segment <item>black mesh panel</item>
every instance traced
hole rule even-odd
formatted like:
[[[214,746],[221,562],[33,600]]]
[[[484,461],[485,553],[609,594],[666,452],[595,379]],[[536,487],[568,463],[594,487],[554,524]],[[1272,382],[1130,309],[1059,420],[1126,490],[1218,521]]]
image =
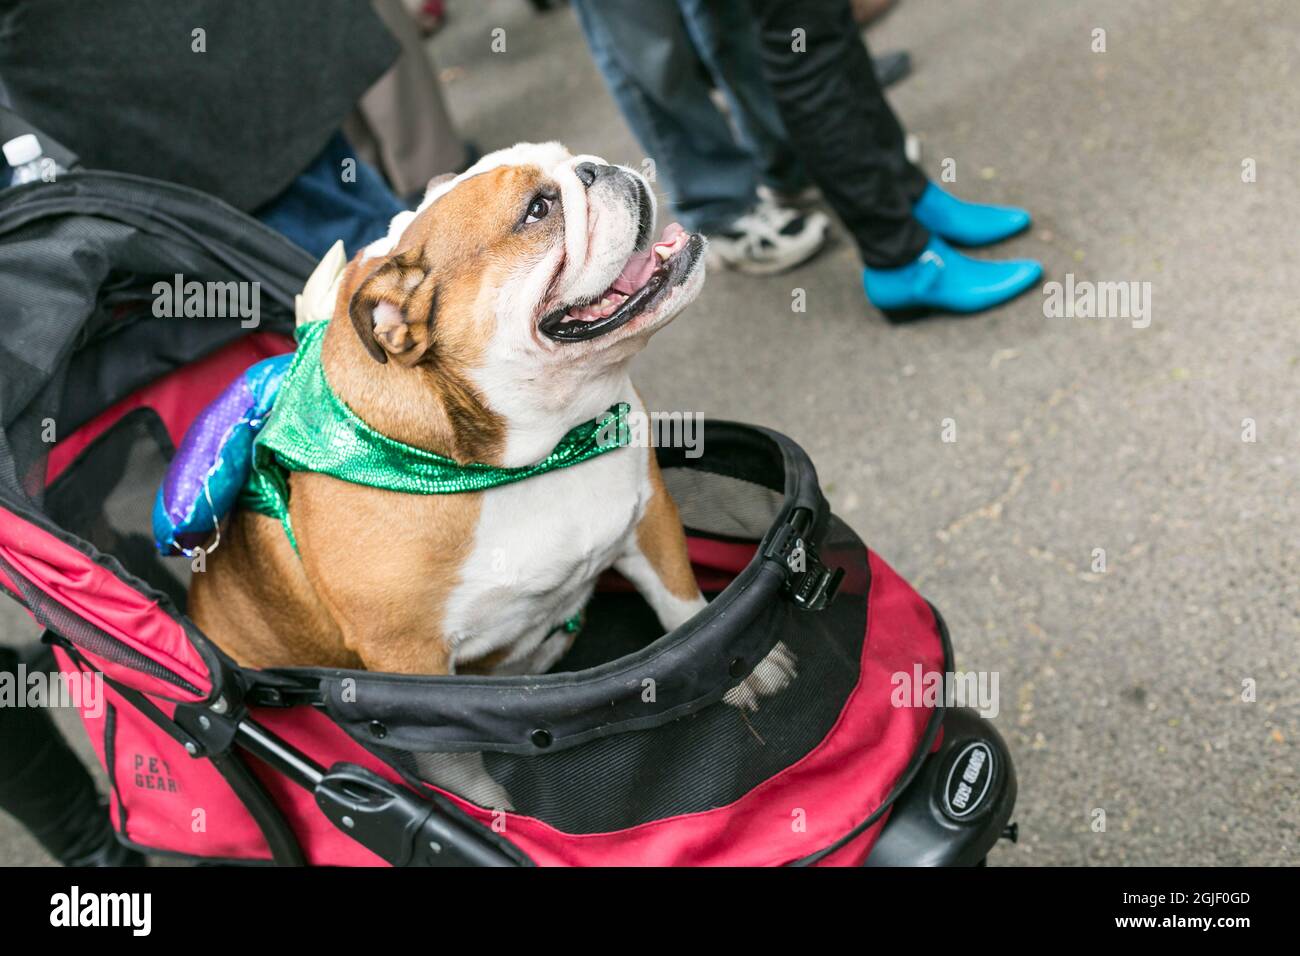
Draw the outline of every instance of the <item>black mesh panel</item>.
[[[65,529],[88,541],[103,553],[114,555],[129,571],[170,596],[177,606],[184,608],[190,570],[188,560],[162,557],[155,548],[152,533],[152,511],[155,494],[174,451],[169,435],[154,410],[143,408],[130,412],[99,436],[48,489],[45,504],[48,515]]]

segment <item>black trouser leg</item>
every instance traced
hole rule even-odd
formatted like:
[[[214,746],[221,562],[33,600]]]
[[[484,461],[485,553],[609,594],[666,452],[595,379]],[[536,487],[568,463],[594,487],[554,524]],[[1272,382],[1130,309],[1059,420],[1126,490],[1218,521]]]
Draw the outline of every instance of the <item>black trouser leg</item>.
[[[0,706],[0,808],[17,818],[53,857],[67,864],[117,865],[138,860],[138,856],[115,842],[107,814],[90,775],[63,738],[47,711],[40,707]],[[19,656],[12,648],[0,647],[0,670],[17,676]]]
[[[848,0],[749,0],[759,25],[764,71],[777,99],[785,126],[808,172],[857,243],[866,266],[894,269],[918,258],[929,240],[929,232],[912,217],[912,206],[927,186],[926,176],[905,157],[903,130],[878,85],[869,54],[854,23]]]

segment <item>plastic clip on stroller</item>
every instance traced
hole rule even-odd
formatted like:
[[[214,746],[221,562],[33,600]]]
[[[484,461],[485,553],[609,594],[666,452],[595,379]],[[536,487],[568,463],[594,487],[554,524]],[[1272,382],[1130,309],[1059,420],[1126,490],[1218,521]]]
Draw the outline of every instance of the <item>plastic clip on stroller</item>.
[[[815,551],[805,540],[811,520],[811,513],[806,509],[800,508],[795,511],[790,522],[782,526],[764,551],[764,557],[775,561],[784,567],[788,574],[786,590],[796,605],[803,610],[820,611],[834,599],[844,575],[844,568],[828,569],[822,564]]]
[[[709,606],[669,635],[627,583],[611,575],[596,589],[580,639],[551,673],[526,677],[424,677],[310,668],[258,671],[238,667],[184,616],[190,561],[160,556],[152,543],[151,496],[192,422],[253,363],[292,351],[294,297],[314,267],[309,257],[246,216],[191,190],[134,177],[74,170],[58,180],[0,192],[0,234],[26,306],[5,313],[0,358],[8,386],[0,392],[0,586],[53,634],[60,670],[104,674],[103,708],[82,707],[82,720],[108,777],[117,839],[130,847],[193,859],[323,865],[748,865],[978,862],[1003,833],[1015,798],[1010,756],[991,726],[967,711],[890,704],[893,675],[952,671],[950,648],[939,614],[829,510],[808,457],[792,441],[765,428],[706,422],[702,457],[658,448],[664,481],[686,525],[689,553]],[[260,282],[262,326],[245,329],[238,319],[158,317],[151,310],[153,278],[182,273],[188,282]],[[729,705],[725,699],[780,643],[792,668],[754,712]],[[0,111],[0,137],[30,131]],[[60,423],[57,443],[39,440],[46,419]],[[207,809],[207,827],[190,826],[195,806]],[[67,273],[79,282],[45,287]]]

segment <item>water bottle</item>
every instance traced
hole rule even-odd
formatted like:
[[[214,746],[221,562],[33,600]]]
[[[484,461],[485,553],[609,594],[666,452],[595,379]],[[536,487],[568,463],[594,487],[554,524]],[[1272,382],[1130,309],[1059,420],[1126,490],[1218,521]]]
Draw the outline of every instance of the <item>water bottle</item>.
[[[4,157],[13,170],[10,186],[17,186],[31,182],[54,178],[61,170],[51,159],[44,157],[38,138],[31,133],[18,136],[4,143],[3,148]]]

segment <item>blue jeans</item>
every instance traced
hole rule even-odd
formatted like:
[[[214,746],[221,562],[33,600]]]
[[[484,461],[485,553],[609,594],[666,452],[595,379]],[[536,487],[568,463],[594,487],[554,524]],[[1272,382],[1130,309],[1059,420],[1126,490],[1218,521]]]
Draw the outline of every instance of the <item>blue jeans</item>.
[[[705,231],[725,225],[755,204],[758,182],[782,191],[798,191],[809,183],[791,148],[772,95],[762,75],[756,33],[746,0],[574,0],[574,7],[594,59],[631,130],[655,164],[655,170],[679,217],[688,229]],[[728,102],[735,131],[710,98],[710,84],[700,72],[701,63]]]
[[[368,243],[387,235],[391,218],[408,207],[395,196],[378,171],[359,160],[343,136],[336,132],[315,159],[284,191],[254,212],[255,217],[319,258],[338,240],[342,240],[349,256]],[[344,160],[353,160],[355,176],[344,181]]]

